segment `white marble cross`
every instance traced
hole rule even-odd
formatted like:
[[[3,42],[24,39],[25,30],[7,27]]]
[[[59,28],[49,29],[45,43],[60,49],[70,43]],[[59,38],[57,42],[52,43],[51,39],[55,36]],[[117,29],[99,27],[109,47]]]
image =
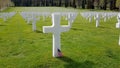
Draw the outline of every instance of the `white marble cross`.
[[[32,27],[33,31],[36,31],[36,21],[37,21],[35,17],[33,17]]]
[[[29,23],[34,19],[31,17],[27,17],[26,21],[27,19],[27,24],[31,24]]]
[[[89,17],[89,22],[93,21],[92,20],[92,14],[89,14],[88,19]]]
[[[45,17],[46,18],[44,14],[43,16],[43,21],[45,21]]]
[[[4,13],[3,18],[5,22],[7,19],[7,13]]]
[[[118,43],[120,47],[120,34],[119,36],[119,40]]]
[[[71,28],[73,21],[73,19],[72,14],[68,14],[68,18],[66,19],[68,19],[68,23],[70,26]]]
[[[68,26],[69,24],[71,28],[72,24],[77,16],[77,14],[75,13],[69,13],[68,16],[67,20],[68,18]]]
[[[119,13],[117,17],[118,23],[116,23],[116,28],[120,28],[120,15]]]
[[[0,17],[1,18],[5,21],[7,21],[7,19],[11,18],[14,14],[15,16],[15,12],[8,12],[10,13],[6,12],[8,13],[0,13],[1,16]]]
[[[95,18],[96,22],[96,27],[98,27],[99,26],[100,16],[99,14],[96,14]]]
[[[61,50],[60,39],[61,32],[64,32],[69,31],[70,27],[68,26],[62,26],[60,25],[61,15],[60,13],[53,13],[52,16],[52,26],[43,26],[43,32],[46,33],[53,33],[53,57],[59,57],[58,53],[58,49]]]
[[[107,13],[103,13],[104,22],[106,22],[107,18]]]

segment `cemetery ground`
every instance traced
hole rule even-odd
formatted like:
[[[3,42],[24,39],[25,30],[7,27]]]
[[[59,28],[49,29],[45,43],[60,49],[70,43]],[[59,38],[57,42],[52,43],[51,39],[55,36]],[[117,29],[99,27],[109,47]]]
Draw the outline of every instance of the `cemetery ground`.
[[[60,58],[53,58],[52,55],[52,34],[48,33],[48,34],[43,33],[43,31],[42,27],[45,26],[49,26],[52,24],[51,20],[52,19],[48,17],[44,22],[41,16],[39,21],[37,21],[37,31],[35,32],[32,31],[32,26],[31,24],[27,24],[26,22],[18,12],[14,15],[14,16],[6,21],[0,18],[0,68],[120,68],[120,46],[118,45],[118,41],[120,32],[118,28],[117,30],[115,27],[115,23],[116,25],[117,21],[116,17],[111,18],[113,19],[108,20],[105,22],[102,20],[100,20],[100,25],[97,29],[95,26],[95,21],[90,22],[84,18],[79,14],[78,15],[71,28],[70,31],[62,33],[61,36],[61,46],[62,52],[64,56]],[[26,8],[22,7],[17,7],[13,8],[13,7],[5,10],[5,12],[20,11],[27,11],[32,10],[27,8],[24,10]],[[68,24],[66,20],[63,17],[61,20],[61,25],[66,25]],[[87,10],[78,10],[77,8],[77,12],[78,12],[89,11]],[[36,11],[40,11],[37,7],[36,10]],[[57,7],[53,7],[52,9],[56,8]],[[66,9],[70,9],[72,8],[68,8]]]

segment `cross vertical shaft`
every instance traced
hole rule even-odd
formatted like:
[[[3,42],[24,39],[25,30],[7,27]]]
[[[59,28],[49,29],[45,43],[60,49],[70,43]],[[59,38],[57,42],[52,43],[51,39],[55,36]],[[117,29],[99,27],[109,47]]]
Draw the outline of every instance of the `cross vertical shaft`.
[[[60,35],[61,33],[69,30],[70,28],[70,26],[61,26],[60,23],[61,16],[60,13],[55,13],[53,14],[52,15],[52,26],[44,26],[43,28],[43,32],[46,33],[53,33],[53,57],[59,57],[58,52],[58,50],[61,50],[60,39]]]

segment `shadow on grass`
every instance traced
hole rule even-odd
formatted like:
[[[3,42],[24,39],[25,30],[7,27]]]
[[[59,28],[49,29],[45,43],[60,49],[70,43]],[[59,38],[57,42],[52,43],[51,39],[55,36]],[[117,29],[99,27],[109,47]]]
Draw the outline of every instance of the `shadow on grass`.
[[[100,26],[98,27],[101,28],[106,28],[108,27]]]
[[[32,25],[32,23],[28,23],[28,25]]]
[[[119,59],[117,55],[116,57],[116,53],[114,53],[111,49],[107,49],[106,52],[106,56],[113,59],[117,59],[115,60]]]
[[[101,28],[106,29],[104,28],[108,29],[112,29],[110,27],[100,26],[98,27]]]
[[[73,28],[70,29],[75,30],[83,31],[83,29]]]
[[[38,30],[34,31],[37,33],[44,33],[42,31]]]
[[[59,68],[59,64],[61,66],[61,63],[65,63],[63,65],[64,68],[93,68],[94,65],[96,64],[90,61],[87,60],[83,62],[77,62],[70,58],[65,56],[64,57],[56,58],[62,61],[62,62],[59,62],[57,63],[56,61],[55,64],[56,67],[55,68]],[[52,68],[52,64],[54,66],[54,63],[51,62],[49,62],[45,64],[42,64],[42,65],[38,65],[33,68]],[[58,65],[56,66],[56,65]],[[58,67],[57,67],[58,66]]]
[[[1,25],[0,23],[0,26],[7,26],[5,25]]]
[[[87,60],[81,63],[79,62],[77,62],[68,57],[65,57],[65,56],[57,59],[64,61],[66,63],[68,63],[64,65],[64,68],[93,68],[94,63],[90,61],[87,61]]]

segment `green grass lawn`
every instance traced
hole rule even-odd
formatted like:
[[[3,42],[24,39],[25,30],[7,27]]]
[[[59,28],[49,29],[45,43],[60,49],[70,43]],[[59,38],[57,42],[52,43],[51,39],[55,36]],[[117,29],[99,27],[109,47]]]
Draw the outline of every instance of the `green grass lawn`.
[[[47,18],[46,21],[43,21],[41,16],[41,20],[37,21],[37,31],[35,32],[32,31],[32,24],[28,25],[25,20],[21,17],[19,13],[16,14],[16,15],[4,22],[3,19],[0,19],[0,68],[120,68],[120,47],[118,44],[119,33],[120,33],[119,29],[114,28],[117,21],[115,17],[109,20],[106,21],[108,22],[103,22],[103,20],[101,20],[99,29],[95,27],[95,21],[92,21],[92,23],[89,23],[86,19],[81,17],[80,14],[79,14],[74,22],[70,31],[62,33],[61,36],[61,44],[62,50],[64,57],[60,58],[53,58],[52,55],[52,34],[48,33],[49,34],[44,34],[42,30],[42,27],[45,26],[50,26],[51,24],[52,23],[50,18]],[[10,8],[9,8],[3,12],[20,11],[29,11],[30,9],[31,8],[18,7],[12,8],[14,7]],[[67,24],[67,20],[66,22],[62,17],[61,23],[62,25],[66,25]],[[79,10],[77,9],[78,12],[87,11],[89,10]],[[54,8],[48,7],[51,9],[50,12],[53,9],[58,7],[52,7]],[[37,7],[36,10],[36,11],[40,11]],[[63,10],[68,10],[72,8],[68,8],[66,9]],[[36,8],[31,7],[34,9]],[[73,9],[72,9],[73,11],[75,10]]]

